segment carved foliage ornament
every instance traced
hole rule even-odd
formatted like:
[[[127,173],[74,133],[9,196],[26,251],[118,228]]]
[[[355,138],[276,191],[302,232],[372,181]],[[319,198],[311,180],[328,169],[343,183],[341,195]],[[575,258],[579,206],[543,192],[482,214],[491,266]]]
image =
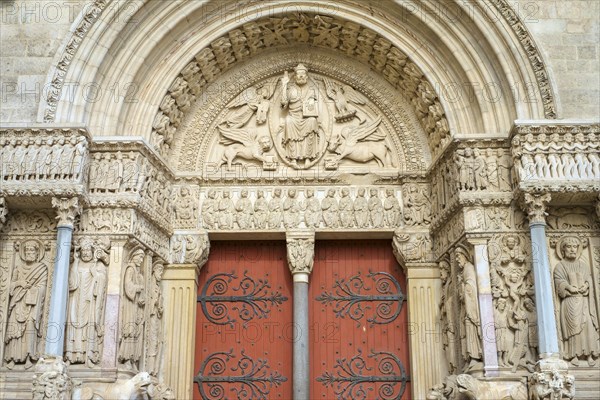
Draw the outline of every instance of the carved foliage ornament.
[[[551,199],[550,193],[536,194],[525,193],[524,200],[528,217],[530,224],[546,224],[547,209],[547,205]]]
[[[79,215],[80,211],[79,199],[75,197],[73,198],[52,198],[52,205],[55,210],[57,214],[58,226],[73,227],[76,216]]]

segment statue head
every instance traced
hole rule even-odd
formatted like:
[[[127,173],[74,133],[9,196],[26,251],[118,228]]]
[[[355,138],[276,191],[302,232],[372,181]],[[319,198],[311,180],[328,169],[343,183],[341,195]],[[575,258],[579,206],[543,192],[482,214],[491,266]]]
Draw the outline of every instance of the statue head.
[[[264,192],[261,190],[257,192],[257,198],[264,198]]]
[[[94,257],[94,245],[92,240],[88,238],[84,238],[80,244],[79,249],[79,256],[81,260],[81,261],[88,262],[92,261]]]
[[[289,189],[288,192],[288,196],[291,198],[295,198],[296,194],[296,190],[294,189]]]
[[[32,263],[38,261],[40,258],[40,243],[35,240],[28,240],[23,244],[23,248],[22,252],[21,257],[26,263]]]
[[[303,85],[307,83],[308,79],[307,72],[307,68],[301,63],[296,66],[295,71],[295,79],[297,84],[299,85]]]
[[[207,196],[211,199],[215,199],[216,195],[216,193],[213,189],[209,190]]]
[[[229,191],[223,191],[223,195],[222,193],[224,199],[226,199],[230,197],[230,195]]]
[[[180,188],[180,195],[183,197],[187,197],[190,193],[190,189],[188,187],[184,186]]]
[[[332,198],[334,197],[336,192],[335,189],[330,188],[328,191],[327,196]]]
[[[247,189],[243,189],[241,192],[241,197],[243,198],[247,198],[248,196],[248,191]]]
[[[342,188],[341,193],[343,197],[347,197],[349,194],[349,189],[347,188]]]
[[[164,268],[163,264],[159,263],[155,263],[153,267],[153,274],[156,280],[159,281],[162,279],[162,275],[164,270]]]
[[[573,261],[578,258],[581,242],[578,238],[571,236],[565,238],[561,241],[560,248],[560,252],[565,259]]]
[[[464,155],[467,157],[471,157],[473,153],[471,148],[466,148],[464,151]]]
[[[267,152],[271,150],[273,146],[273,144],[271,138],[268,136],[261,136],[258,140],[258,142],[263,152]]]
[[[524,306],[526,310],[531,312],[532,311],[535,309],[535,305],[532,299],[528,297],[526,297],[523,303]]]
[[[314,197],[314,189],[307,189],[306,194],[307,197],[310,198]]]
[[[506,299],[502,298],[499,298],[496,303],[496,307],[497,307],[499,311],[504,311],[506,308]]]
[[[376,197],[378,196],[378,192],[377,189],[373,188],[369,190],[371,191],[369,192],[371,197]]]
[[[144,251],[141,249],[136,249],[132,254],[130,258],[130,262],[134,264],[135,266],[140,267],[144,259],[145,255]]]
[[[466,249],[462,248],[463,247],[458,247],[455,251],[455,255],[457,263],[461,269],[462,268],[469,262],[469,255]]]
[[[447,277],[448,278],[450,271],[450,264],[446,261],[444,260],[439,263],[440,274],[442,282],[446,281]]]
[[[277,188],[275,189],[274,190],[274,197],[280,197],[282,192],[281,193],[281,189]]]
[[[358,196],[363,197],[365,196],[365,190],[364,188],[360,188],[358,191]]]
[[[390,188],[386,189],[386,195],[389,197],[394,197],[394,193],[393,189],[388,189]]]
[[[511,250],[517,245],[518,241],[517,237],[511,235],[504,238],[504,243],[507,248]]]

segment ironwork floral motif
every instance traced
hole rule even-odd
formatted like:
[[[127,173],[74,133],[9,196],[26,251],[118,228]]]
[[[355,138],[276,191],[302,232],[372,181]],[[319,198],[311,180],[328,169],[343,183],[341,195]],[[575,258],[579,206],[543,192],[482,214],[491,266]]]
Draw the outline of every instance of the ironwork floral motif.
[[[372,350],[368,357],[375,360],[376,367],[368,367],[368,361],[363,358],[362,352],[359,348],[358,353],[349,360],[345,358],[337,359],[334,368],[338,373],[326,372],[315,379],[326,387],[333,387],[337,399],[366,399],[369,393],[377,389],[377,398],[383,400],[397,400],[401,399],[410,380],[400,359],[390,352],[377,352]]]
[[[232,325],[238,320],[231,316],[229,312],[235,312],[245,325],[254,318],[262,319],[267,317],[271,310],[269,306],[280,305],[289,299],[276,291],[268,291],[271,287],[266,279],[255,280],[248,276],[246,271],[236,287],[231,284],[239,277],[234,273],[219,273],[214,275],[205,283],[197,300],[201,305],[205,317],[211,322],[218,325]]]
[[[364,318],[366,311],[372,309],[371,303],[379,303],[375,306],[374,315],[366,319],[372,326],[376,324],[388,324],[394,321],[400,314],[405,297],[398,282],[391,274],[384,272],[370,272],[366,277],[372,280],[377,294],[366,294],[373,290],[366,283],[360,273],[347,279],[336,280],[332,292],[324,292],[315,299],[328,305],[333,304],[336,317],[343,318],[347,316],[357,322],[357,326],[361,325],[360,320]]]
[[[272,388],[280,385],[288,379],[276,371],[269,371],[267,360],[261,359],[254,360],[242,351],[238,362],[228,366],[229,361],[236,358],[232,349],[228,352],[217,352],[210,355],[203,362],[198,373],[193,380],[198,386],[202,399],[213,399],[217,400],[234,398],[241,399],[249,399],[266,400]],[[231,396],[226,393],[226,384],[235,395]],[[234,374],[226,375],[227,370]]]

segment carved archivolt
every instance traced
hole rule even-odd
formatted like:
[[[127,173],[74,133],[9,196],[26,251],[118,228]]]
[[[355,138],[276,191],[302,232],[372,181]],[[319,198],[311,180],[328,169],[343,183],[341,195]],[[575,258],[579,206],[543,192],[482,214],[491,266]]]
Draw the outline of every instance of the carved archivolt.
[[[247,23],[212,42],[210,46],[199,51],[194,58],[182,71],[172,84],[162,101],[153,123],[152,141],[161,153],[166,154],[172,144],[174,135],[191,106],[207,87],[236,63],[273,48],[295,45],[304,45],[338,51],[348,55],[378,71],[389,82],[404,93],[411,102],[428,136],[432,152],[445,144],[449,137],[449,129],[447,120],[434,88],[427,80],[422,72],[409,58],[389,41],[373,31],[356,23],[339,18],[310,14],[293,14],[255,20]],[[338,116],[347,111],[343,110]]]

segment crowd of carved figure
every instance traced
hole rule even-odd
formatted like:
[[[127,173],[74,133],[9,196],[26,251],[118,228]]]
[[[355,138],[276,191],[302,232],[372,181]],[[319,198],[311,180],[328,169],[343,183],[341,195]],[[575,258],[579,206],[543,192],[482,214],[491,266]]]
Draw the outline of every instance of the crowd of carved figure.
[[[15,181],[68,180],[78,180],[82,175],[86,160],[87,148],[86,138],[74,136],[70,137],[37,136],[35,137],[14,137],[0,138],[0,167],[2,181],[10,182]]]
[[[243,189],[238,200],[234,203],[230,190],[223,190],[220,195],[214,190],[209,190],[202,206],[202,217],[203,227],[207,229],[234,229],[237,224],[237,229],[268,229],[297,228],[303,223],[306,228],[395,228],[401,225],[403,217],[400,203],[393,189],[387,189],[381,197],[382,190],[374,188],[360,188],[353,199],[348,188],[342,188],[339,192],[335,189],[328,189],[325,196],[322,200],[316,197],[314,189],[305,189],[304,200],[299,200],[299,190],[291,188],[283,195],[282,189],[276,188],[272,192],[268,201],[263,190],[257,190],[255,203],[250,200],[248,190]],[[410,214],[411,221],[422,221],[425,214],[423,200],[417,198],[413,207],[415,211]]]
[[[598,154],[599,146],[596,134],[592,132],[588,134],[578,133],[574,136],[568,132],[562,137],[557,133],[548,136],[542,133],[536,136],[528,134],[523,137],[519,136],[514,137],[512,143],[518,173],[522,180],[531,179],[600,179],[600,158]]]

